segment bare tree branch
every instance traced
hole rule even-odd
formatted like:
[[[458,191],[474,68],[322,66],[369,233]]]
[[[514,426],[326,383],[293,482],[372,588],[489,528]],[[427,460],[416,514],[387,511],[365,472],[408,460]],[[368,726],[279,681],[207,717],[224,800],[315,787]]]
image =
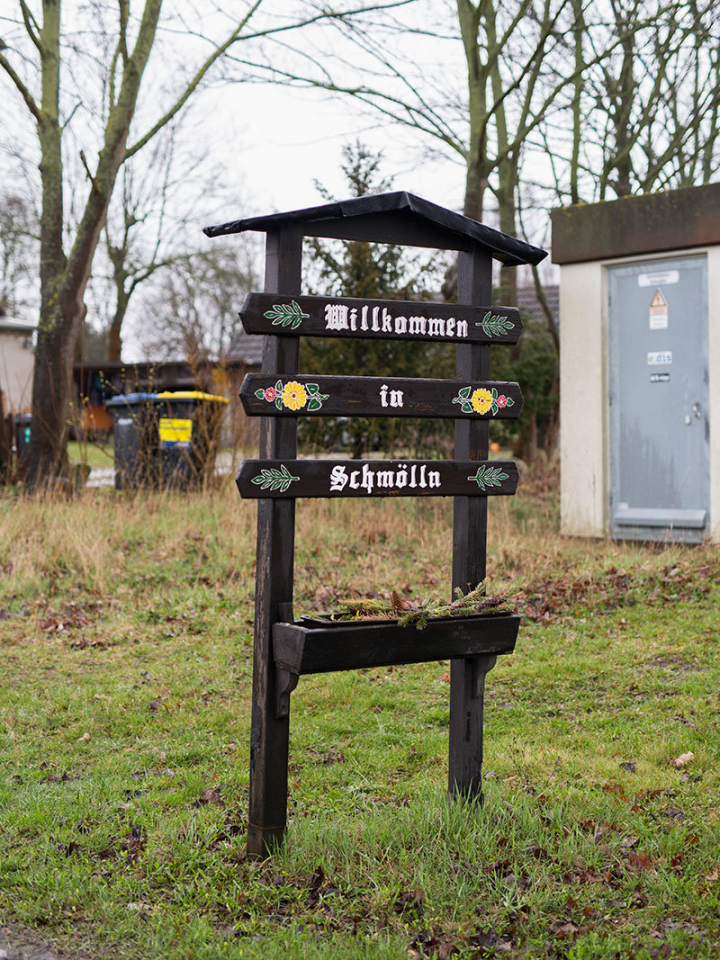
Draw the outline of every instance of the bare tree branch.
[[[375,4],[369,7],[361,7],[341,13],[326,11],[300,21],[280,26],[272,27],[243,35],[243,31],[263,2],[263,0],[255,0],[254,4],[225,41],[214,49],[194,75],[183,92],[168,111],[132,146],[127,149],[126,156],[131,157],[156,135],[163,127],[175,117],[198,87],[212,66],[237,42],[261,39],[311,26],[326,20],[344,20],[362,13],[393,8],[407,5],[417,0],[395,0],[389,3]]]
[[[10,78],[20,93],[28,109],[39,125],[42,121],[42,114],[37,104],[29,90],[25,85],[22,80],[3,54],[0,52],[0,67],[2,67]]]

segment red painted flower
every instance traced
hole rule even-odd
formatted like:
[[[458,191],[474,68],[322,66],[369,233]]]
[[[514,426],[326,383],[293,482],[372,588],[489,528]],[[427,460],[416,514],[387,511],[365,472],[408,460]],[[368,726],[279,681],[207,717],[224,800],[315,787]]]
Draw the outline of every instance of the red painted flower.
[[[277,390],[273,387],[267,387],[264,392],[264,397],[266,401],[271,402],[275,400],[277,396]]]
[[[503,395],[502,395],[497,398],[497,404],[499,408],[503,408],[506,407],[507,403],[507,398]]]

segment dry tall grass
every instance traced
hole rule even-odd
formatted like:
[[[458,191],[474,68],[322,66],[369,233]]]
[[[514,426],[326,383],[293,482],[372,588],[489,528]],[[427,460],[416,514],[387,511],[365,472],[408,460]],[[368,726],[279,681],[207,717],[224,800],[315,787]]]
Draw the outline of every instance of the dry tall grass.
[[[3,575],[0,603],[43,601],[55,593],[54,582],[62,576],[65,589],[96,597],[114,594],[122,581],[126,590],[135,576],[143,578],[185,559],[184,576],[202,578],[211,566],[216,574],[228,576],[248,595],[254,581],[256,504],[241,500],[229,477],[218,488],[185,494],[153,492],[119,493],[107,489],[87,492],[79,501],[54,498],[0,500],[0,569]],[[417,596],[449,594],[451,575],[452,500],[442,498],[298,501],[296,517],[296,597],[299,607],[328,610],[336,598],[385,594],[396,588]],[[557,483],[553,473],[525,474],[516,498],[493,497],[489,502],[488,569],[492,593],[512,593],[558,577],[598,577],[611,568],[651,570],[682,564],[701,565],[714,555],[713,547],[694,548],[569,539],[558,534]]]

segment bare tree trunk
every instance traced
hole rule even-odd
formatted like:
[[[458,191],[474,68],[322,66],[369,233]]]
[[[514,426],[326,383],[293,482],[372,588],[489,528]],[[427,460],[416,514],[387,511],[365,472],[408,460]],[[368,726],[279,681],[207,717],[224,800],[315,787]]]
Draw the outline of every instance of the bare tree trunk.
[[[121,362],[122,346],[122,329],[129,304],[130,296],[125,287],[126,274],[119,277],[116,269],[115,277],[116,293],[116,307],[108,331],[108,347],[107,360],[112,363],[117,363]]]
[[[580,203],[579,188],[579,172],[580,152],[582,133],[582,97],[584,86],[584,72],[585,64],[583,40],[586,29],[584,15],[583,0],[573,0],[574,26],[574,52],[575,72],[573,84],[572,117],[572,151],[570,163],[570,203],[575,204]]]
[[[29,490],[36,490],[57,477],[69,482],[69,464],[67,454],[67,443],[69,432],[73,366],[75,347],[85,309],[79,305],[75,310],[56,308],[51,331],[38,340],[35,359],[32,406],[32,428],[29,444],[25,453],[25,482]]]
[[[517,233],[517,213],[516,200],[517,178],[517,167],[515,157],[511,154],[507,159],[502,161],[498,166],[499,187],[497,195],[499,214],[499,227],[502,232],[514,237]],[[513,267],[500,269],[500,296],[502,304],[508,306],[517,306],[517,269]]]
[[[66,266],[62,234],[64,218],[63,201],[62,132],[59,118],[60,66],[60,3],[43,0],[43,22],[39,37],[42,53],[42,110],[37,120],[41,154],[42,213],[40,227],[41,267],[40,271],[41,289],[40,321],[35,359],[32,397],[33,427],[25,458],[29,487],[38,486],[45,478],[67,472],[66,440],[67,436],[67,413],[75,339],[68,345],[64,335],[65,331],[60,300],[60,285]]]
[[[629,147],[631,139],[630,124],[630,117],[635,98],[634,64],[635,60],[635,37],[626,21],[619,20],[618,29],[622,37],[623,59],[618,85],[615,119],[617,154],[617,177],[613,186],[618,197],[629,196],[632,192],[632,184],[631,177],[633,170]]]
[[[161,0],[147,0],[133,53],[126,52],[121,87],[110,107],[103,148],[99,152],[95,174],[88,173],[90,191],[71,252],[66,259],[62,246],[62,153],[58,106],[60,82],[60,4],[55,0],[43,0],[43,24],[39,39],[42,47],[42,108],[38,120],[41,149],[42,204],[41,233],[41,309],[33,386],[33,427],[26,459],[26,487],[32,492],[58,479],[69,483],[69,466],[67,452],[74,352],[85,315],[84,296],[93,260],[119,169],[125,158],[127,137],[144,69],[154,40]]]
[[[470,0],[457,0],[457,7],[468,72],[468,106],[470,127],[466,161],[466,181],[463,214],[478,221],[482,221],[484,195],[488,180],[487,157],[487,123],[486,88],[487,76],[480,59],[478,35],[480,23],[480,7],[474,7]]]
[[[518,457],[526,463],[530,464],[534,463],[537,458],[538,446],[538,434],[536,413],[532,413],[527,421],[518,433],[513,444],[513,456]]]

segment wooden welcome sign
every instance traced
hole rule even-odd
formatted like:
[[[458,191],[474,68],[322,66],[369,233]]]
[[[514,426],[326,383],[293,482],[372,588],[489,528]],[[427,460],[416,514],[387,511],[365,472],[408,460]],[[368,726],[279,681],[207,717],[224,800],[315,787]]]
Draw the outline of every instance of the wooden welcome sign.
[[[248,415],[325,416],[431,417],[440,418],[477,417],[490,419],[517,418],[522,407],[522,396],[518,383],[452,381],[432,379],[405,379],[362,377],[296,376],[291,379],[262,375],[246,375],[239,396]]]
[[[248,854],[265,857],[283,838],[286,830],[290,696],[302,674],[451,659],[448,787],[450,796],[481,797],[484,683],[498,655],[513,652],[520,619],[511,613],[431,620],[423,631],[399,627],[397,622],[293,618],[294,506],[297,497],[453,496],[454,500],[453,568],[451,588],[468,592],[486,577],[487,497],[514,494],[519,476],[514,462],[488,459],[488,421],[519,416],[523,402],[518,384],[489,381],[489,345],[515,343],[522,329],[517,309],[490,306],[493,257],[508,265],[540,262],[546,252],[406,193],[394,193],[239,221],[205,229],[210,237],[252,229],[266,232],[266,293],[250,293],[240,313],[246,332],[266,336],[262,374],[245,377],[240,398],[248,415],[261,417],[260,459],[244,461],[236,478],[240,495],[259,500],[251,736]],[[303,236],[391,242],[458,250],[458,304],[306,297],[300,295]],[[297,458],[297,421],[300,416],[356,416],[452,417],[456,422],[455,457],[451,460],[303,460]],[[300,336],[346,337],[457,343],[455,380],[323,376],[298,373]]]
[[[468,306],[417,301],[382,301],[345,298],[298,297],[281,299],[274,295],[251,293],[247,297],[240,314],[245,332],[279,335],[341,336],[363,338],[417,340],[464,343],[517,342],[523,326],[516,308]]]
[[[495,494],[510,495],[515,493],[518,477],[516,465],[511,461],[442,461],[322,460],[264,461],[244,461],[237,475],[237,485],[241,496],[249,498],[294,496],[311,498],[381,496],[486,496]]]

